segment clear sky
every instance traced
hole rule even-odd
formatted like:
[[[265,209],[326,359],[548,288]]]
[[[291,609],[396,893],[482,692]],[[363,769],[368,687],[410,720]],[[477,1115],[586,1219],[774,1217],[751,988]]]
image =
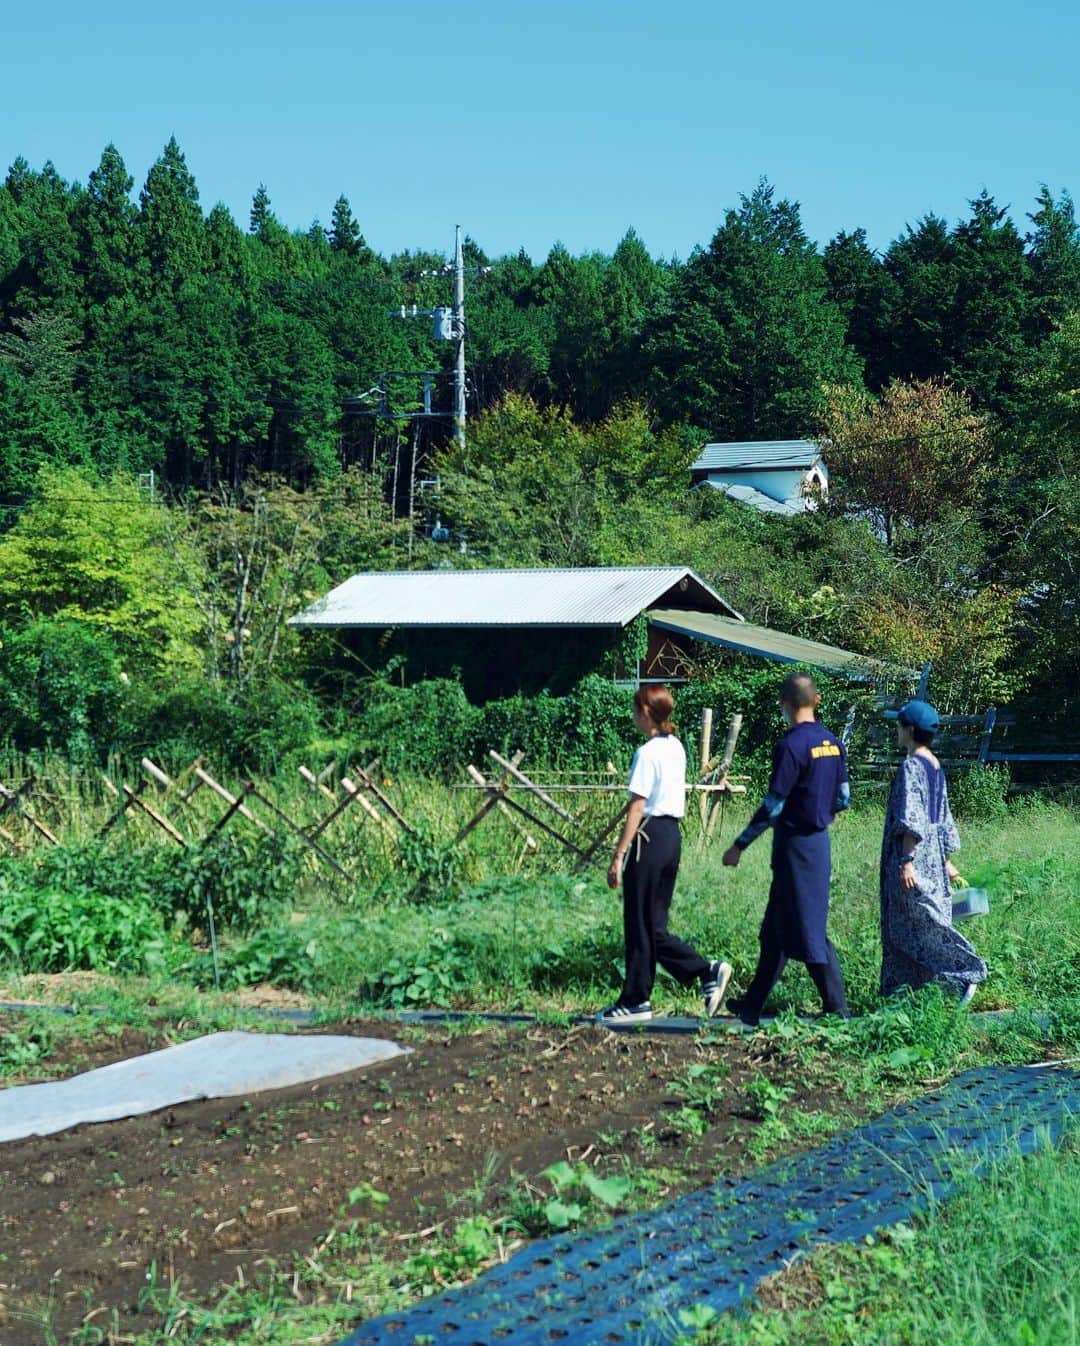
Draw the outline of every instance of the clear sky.
[[[169,136],[175,134],[195,175],[205,209],[221,199],[246,228],[252,194],[264,182],[277,215],[292,229],[329,219],[335,197],[347,194],[369,243],[382,252],[449,247],[457,221],[492,255],[524,248],[539,260],[558,239],[572,251],[611,250],[631,225],[654,254],[683,256],[709,239],[727,210],[764,175],[781,195],[801,202],[806,232],[823,244],[840,228],[864,227],[879,249],[930,210],[954,221],[985,186],[1024,228],[1040,182],[1080,194],[1080,4],[1075,0],[928,0],[757,4],[694,0],[548,0],[544,5],[505,0],[378,0],[178,0],[173,5],[144,0],[32,0],[0,10],[0,172],[20,153],[37,168],[50,157],[64,177],[85,180],[107,142],[117,144],[138,186]]]

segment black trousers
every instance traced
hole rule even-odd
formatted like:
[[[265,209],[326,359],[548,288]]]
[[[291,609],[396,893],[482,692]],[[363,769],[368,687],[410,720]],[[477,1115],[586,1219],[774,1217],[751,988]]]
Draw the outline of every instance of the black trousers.
[[[681,838],[678,820],[667,816],[646,819],[633,842],[623,876],[623,901],[626,978],[620,999],[623,1004],[636,1005],[649,1000],[653,987],[658,963],[682,985],[688,986],[708,973],[709,963],[689,945],[668,931],[667,924],[681,853]]]
[[[753,979],[742,1001],[742,1014],[756,1018],[760,1014],[772,989],[781,975],[789,959],[767,926],[762,928],[759,962]],[[834,946],[827,940],[827,962],[807,962],[805,966],[822,1000],[823,1012],[847,1016],[848,1011],[843,977]]]

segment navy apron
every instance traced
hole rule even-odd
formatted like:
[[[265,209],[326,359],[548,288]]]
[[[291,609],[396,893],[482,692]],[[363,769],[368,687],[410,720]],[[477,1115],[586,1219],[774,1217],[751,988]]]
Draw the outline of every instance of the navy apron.
[[[762,939],[779,946],[786,956],[807,963],[826,963],[829,959],[829,947],[826,932],[831,864],[830,839],[827,829],[803,834],[785,831],[778,826],[774,831],[772,854],[772,881],[761,932]]]

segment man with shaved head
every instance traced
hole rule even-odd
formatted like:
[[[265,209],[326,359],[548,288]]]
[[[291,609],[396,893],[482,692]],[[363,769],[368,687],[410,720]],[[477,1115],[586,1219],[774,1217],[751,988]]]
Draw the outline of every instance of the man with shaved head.
[[[843,978],[836,952],[826,934],[831,858],[828,828],[836,813],[851,805],[844,747],[816,718],[820,699],[813,679],[806,673],[792,673],[784,681],[779,698],[789,729],[774,748],[770,786],[763,802],[723,858],[724,865],[737,866],[743,851],[761,833],[773,826],[772,882],[760,936],[760,954],[756,973],[743,997],[728,1000],[728,1009],[748,1025],[756,1025],[769,994],[790,958],[804,962],[821,997],[824,1012],[848,1016]]]

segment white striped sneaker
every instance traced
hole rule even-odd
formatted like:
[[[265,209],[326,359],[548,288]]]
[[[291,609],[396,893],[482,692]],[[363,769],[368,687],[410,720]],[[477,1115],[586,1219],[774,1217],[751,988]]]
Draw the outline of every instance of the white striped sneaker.
[[[606,1009],[596,1016],[598,1023],[609,1025],[622,1025],[649,1021],[652,1017],[651,1004],[647,1001],[637,1005],[626,1005],[620,1002]]]
[[[717,1015],[722,1005],[733,970],[730,964],[725,961],[714,960],[709,963],[709,969],[702,983],[702,989],[706,1017],[712,1018]]]

